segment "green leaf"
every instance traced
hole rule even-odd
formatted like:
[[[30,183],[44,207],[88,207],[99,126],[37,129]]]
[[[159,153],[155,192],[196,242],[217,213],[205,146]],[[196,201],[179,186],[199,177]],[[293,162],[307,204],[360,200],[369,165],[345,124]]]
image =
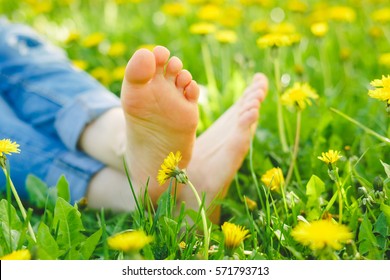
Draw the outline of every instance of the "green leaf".
[[[70,195],[69,184],[65,177],[65,176],[62,175],[58,181],[56,186],[57,190],[58,197],[60,197],[64,199],[65,201],[70,202]]]
[[[38,259],[45,260],[54,260],[56,259],[60,256],[60,252],[57,244],[53,236],[51,235],[49,227],[46,224],[42,223],[39,226],[37,234],[37,247],[38,245],[37,251]]]
[[[385,174],[386,173],[388,178],[390,178],[390,165],[385,163],[384,162],[380,160],[380,161],[383,166],[385,170]]]
[[[29,197],[29,201],[35,206],[39,208],[44,208],[44,207],[46,203],[48,192],[48,186],[41,180],[37,177],[33,175],[29,175],[27,178],[26,183],[26,187]]]
[[[84,230],[82,222],[80,218],[80,214],[78,210],[77,210],[62,198],[60,196],[57,200],[54,212],[53,225],[52,224],[53,229],[58,229],[57,239],[56,240],[59,248],[69,252],[69,254],[83,241],[85,240],[85,236],[80,233]]]
[[[378,259],[381,257],[377,248],[378,246],[376,238],[372,231],[372,225],[368,218],[366,214],[365,214],[361,225],[360,228],[358,239],[359,243],[359,252],[364,255],[368,254],[369,258],[372,259]]]
[[[0,246],[2,253],[7,254],[17,249],[17,247],[21,234],[21,230],[23,230],[23,223],[20,219],[13,205],[9,204],[7,200],[4,199],[0,201]]]
[[[380,209],[383,213],[385,216],[387,220],[387,222],[390,226],[390,206],[386,205],[383,202],[380,207]]]
[[[387,245],[387,241],[389,233],[389,227],[387,223],[386,218],[383,212],[378,216],[378,218],[374,226],[374,233],[378,233],[377,238],[376,236],[377,242],[378,244],[381,249],[381,250],[385,250]]]
[[[84,260],[89,260],[97,245],[102,235],[102,231],[101,227],[100,229],[86,239],[85,242],[82,243],[80,251],[82,256]]]
[[[306,194],[308,197],[308,204],[307,202],[308,207],[312,207],[316,205],[319,205],[318,201],[321,195],[325,190],[325,185],[323,181],[318,177],[316,175],[312,175],[309,181],[306,186]]]
[[[337,180],[337,178],[338,168],[334,169],[336,170],[329,170],[328,168],[328,174],[331,179],[331,180],[336,182]]]
[[[388,225],[384,213],[380,213],[382,214],[379,214],[378,218],[374,226],[374,233],[378,233],[382,236],[386,237],[388,234]]]

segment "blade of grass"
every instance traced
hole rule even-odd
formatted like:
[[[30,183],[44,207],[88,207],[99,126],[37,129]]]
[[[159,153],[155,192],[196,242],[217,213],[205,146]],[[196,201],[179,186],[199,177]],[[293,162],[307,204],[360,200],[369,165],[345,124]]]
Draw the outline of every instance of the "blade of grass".
[[[373,136],[379,140],[384,142],[390,145],[390,139],[381,135],[369,128],[352,118],[347,115],[336,109],[331,107],[330,110],[336,113],[347,120],[361,128],[367,133]]]
[[[108,237],[106,229],[106,225],[104,212],[104,208],[102,208],[101,211],[100,218],[102,231],[102,235],[103,253],[104,259],[107,260],[109,259],[109,255],[107,241],[107,237]]]
[[[134,187],[133,187],[130,176],[125,159],[123,159],[123,162],[126,175],[127,178],[135,201],[137,209],[142,220],[143,220],[144,216],[144,214],[142,210],[138,201],[138,199],[135,193]]]

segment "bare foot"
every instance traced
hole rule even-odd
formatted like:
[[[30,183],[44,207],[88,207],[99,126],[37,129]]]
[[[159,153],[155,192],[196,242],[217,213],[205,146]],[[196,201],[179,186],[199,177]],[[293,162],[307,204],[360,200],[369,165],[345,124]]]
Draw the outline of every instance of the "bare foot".
[[[261,74],[255,74],[252,84],[247,87],[242,97],[205,132],[196,140],[192,159],[187,169],[188,176],[200,194],[204,192],[206,195],[206,206],[209,206],[212,200],[216,198],[222,198],[226,195],[228,188],[236,173],[240,167],[250,147],[250,140],[256,128],[259,115],[260,104],[264,99],[268,90],[268,82],[265,76]],[[194,200],[191,191],[185,187],[181,194],[181,199],[186,202],[187,207],[195,209],[199,207]],[[219,215],[219,209],[210,214],[212,221],[217,222]]]
[[[151,52],[145,49],[136,51],[127,66],[122,86],[121,99],[126,121],[127,141],[126,160],[133,184],[141,193],[150,177],[148,190],[153,202],[157,202],[158,197],[167,189],[158,185],[156,177],[161,164],[166,156],[171,152],[181,151],[182,155],[181,168],[186,168],[190,161],[195,140],[195,135],[198,122],[198,112],[197,101],[199,94],[199,88],[189,72],[182,69],[182,63],[176,56],[169,59],[170,53],[166,48],[159,46]]]

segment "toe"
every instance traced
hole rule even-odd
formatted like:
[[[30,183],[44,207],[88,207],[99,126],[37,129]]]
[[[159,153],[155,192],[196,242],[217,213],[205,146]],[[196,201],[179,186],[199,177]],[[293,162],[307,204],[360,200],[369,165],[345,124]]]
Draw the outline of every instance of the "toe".
[[[258,120],[259,116],[259,112],[258,108],[250,108],[250,109],[244,112],[240,115],[239,121],[239,125],[244,128],[250,127]]]
[[[258,82],[262,90],[266,93],[267,93],[268,89],[268,78],[262,73],[256,73],[253,78],[253,81],[254,83]]]
[[[130,83],[137,84],[143,84],[148,82],[152,78],[155,73],[156,69],[155,57],[154,57],[153,53],[146,49],[138,49],[129,61],[126,68],[125,75],[125,80]]]
[[[175,82],[177,77],[179,73],[182,69],[183,65],[180,59],[174,56],[169,61],[166,68],[165,75],[166,79],[171,81],[174,82]]]
[[[244,104],[242,106],[240,110],[240,114],[243,114],[248,111],[252,109],[258,110],[260,108],[260,104],[259,100],[253,99],[248,101]]]
[[[188,101],[196,103],[199,97],[199,87],[195,81],[193,80],[184,88],[185,96],[186,97]]]
[[[187,87],[190,83],[192,80],[192,76],[189,71],[185,70],[181,70],[177,76],[176,81],[176,85],[179,90],[183,91],[185,87]]]
[[[156,74],[163,74],[164,72],[165,65],[167,64],[170,54],[169,50],[166,48],[162,46],[158,46],[153,49],[153,53],[155,57],[156,70]]]

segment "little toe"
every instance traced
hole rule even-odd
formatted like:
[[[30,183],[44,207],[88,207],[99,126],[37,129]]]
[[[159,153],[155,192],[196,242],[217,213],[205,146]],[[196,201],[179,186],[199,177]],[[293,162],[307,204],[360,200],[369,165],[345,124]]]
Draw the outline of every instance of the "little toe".
[[[192,76],[190,72],[186,70],[181,70],[177,76],[176,81],[176,85],[178,89],[183,91],[184,89],[184,88],[188,86],[192,80]]]
[[[170,54],[169,50],[166,48],[162,46],[158,46],[153,49],[153,53],[155,57],[156,70],[156,74],[163,74],[164,72],[165,65],[167,64]]]
[[[152,78],[155,73],[156,69],[155,58],[152,52],[146,49],[138,49],[134,54],[129,61],[126,67],[125,76],[125,81],[129,83],[138,84],[144,84],[148,82]]]
[[[170,58],[166,67],[165,76],[167,80],[169,80],[173,82],[175,82],[178,75],[182,69],[183,65],[182,61],[178,58],[174,56],[175,57]]]

